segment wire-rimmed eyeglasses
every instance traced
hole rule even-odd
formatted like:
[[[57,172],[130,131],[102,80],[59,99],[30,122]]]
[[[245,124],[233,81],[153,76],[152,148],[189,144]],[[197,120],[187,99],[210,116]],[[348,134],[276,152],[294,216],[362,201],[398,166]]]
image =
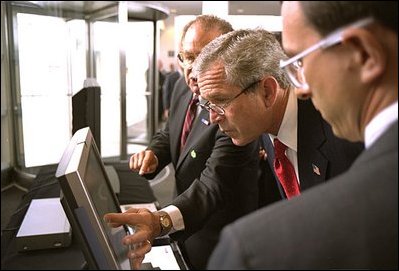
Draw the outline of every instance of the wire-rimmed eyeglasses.
[[[208,100],[207,102],[203,104],[199,103],[199,106],[204,109],[205,109],[209,112],[212,111],[221,116],[224,116],[225,114],[225,108],[229,106],[234,100],[247,91],[253,87],[261,81],[262,80],[257,80],[246,87],[236,95],[222,105],[218,105],[211,103]]]
[[[308,89],[309,87],[304,75],[303,62],[303,58],[313,52],[319,49],[325,49],[337,44],[339,44],[342,40],[342,36],[343,32],[349,28],[358,28],[363,27],[373,22],[373,18],[369,17],[355,22],[346,26],[342,27],[337,30],[333,32],[317,43],[298,54],[293,57],[286,60],[280,60],[280,68],[284,69],[294,86],[298,88],[304,89]]]
[[[185,56],[184,53],[180,52],[177,56],[179,63],[183,68],[188,69],[192,68],[192,66],[197,56],[195,55],[189,55]]]

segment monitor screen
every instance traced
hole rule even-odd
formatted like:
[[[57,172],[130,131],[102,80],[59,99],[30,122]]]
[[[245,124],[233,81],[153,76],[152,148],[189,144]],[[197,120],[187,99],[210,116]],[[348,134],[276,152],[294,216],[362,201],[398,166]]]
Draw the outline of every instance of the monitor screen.
[[[81,244],[89,269],[131,269],[130,261],[127,257],[128,251],[128,247],[122,245],[122,238],[129,232],[126,226],[115,228],[110,228],[103,219],[104,214],[111,212],[120,212],[120,206],[107,175],[93,136],[89,128],[87,127],[79,130],[75,133],[63,155],[57,169],[56,176],[59,180],[62,192],[61,202],[71,224],[73,229],[73,234],[76,234]]]

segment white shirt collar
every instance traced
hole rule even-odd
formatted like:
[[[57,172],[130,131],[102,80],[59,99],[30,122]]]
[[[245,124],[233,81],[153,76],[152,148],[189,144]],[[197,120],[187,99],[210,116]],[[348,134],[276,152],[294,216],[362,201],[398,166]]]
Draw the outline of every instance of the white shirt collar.
[[[293,90],[289,90],[289,96],[286,108],[282,122],[278,133],[277,138],[289,148],[297,153],[297,127],[298,123],[297,116],[298,107],[297,100],[296,96]],[[273,143],[275,136],[269,134]]]
[[[380,112],[366,125],[365,132],[365,149],[369,148],[391,125],[393,122],[398,121],[398,100],[391,105],[384,109]]]

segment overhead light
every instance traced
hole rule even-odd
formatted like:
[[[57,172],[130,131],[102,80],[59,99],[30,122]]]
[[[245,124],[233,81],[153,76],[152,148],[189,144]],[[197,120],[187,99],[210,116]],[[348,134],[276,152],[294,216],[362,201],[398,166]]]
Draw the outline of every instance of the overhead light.
[[[238,10],[237,8],[237,13],[242,14],[244,11],[244,9],[240,8]]]

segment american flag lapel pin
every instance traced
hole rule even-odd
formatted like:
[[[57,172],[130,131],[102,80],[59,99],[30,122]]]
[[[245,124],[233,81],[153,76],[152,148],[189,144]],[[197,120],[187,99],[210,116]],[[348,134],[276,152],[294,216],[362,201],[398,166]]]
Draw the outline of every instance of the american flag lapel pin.
[[[201,121],[202,123],[208,126],[210,123],[208,120],[202,118]]]
[[[312,166],[313,172],[319,176],[320,176],[321,172],[320,174],[320,169],[314,164],[312,162]]]

